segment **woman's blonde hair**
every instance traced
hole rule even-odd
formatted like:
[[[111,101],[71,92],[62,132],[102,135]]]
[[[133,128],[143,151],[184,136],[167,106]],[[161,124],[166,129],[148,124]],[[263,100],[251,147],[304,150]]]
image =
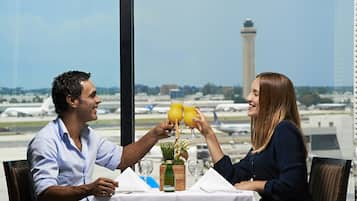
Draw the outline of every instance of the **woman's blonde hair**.
[[[303,141],[303,135],[301,131],[300,119],[299,114],[297,107],[296,98],[293,84],[292,83],[289,78],[282,74],[269,72],[265,72],[257,75],[256,78],[259,79],[259,106],[258,115],[257,115],[251,119],[251,140],[253,148],[253,152],[261,152],[266,148],[270,141],[273,135],[275,127],[283,120],[288,120],[294,124],[298,129]],[[306,146],[305,148],[305,155],[307,155]]]

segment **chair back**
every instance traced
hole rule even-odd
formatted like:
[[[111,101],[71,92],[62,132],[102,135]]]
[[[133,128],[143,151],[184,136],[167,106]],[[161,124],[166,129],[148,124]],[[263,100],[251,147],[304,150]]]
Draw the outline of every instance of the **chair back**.
[[[314,157],[312,160],[309,182],[309,190],[313,201],[346,201],[347,188],[351,165],[351,160],[337,159],[330,158]]]
[[[36,201],[36,200],[33,189],[33,182],[29,166],[27,160],[18,160],[16,161],[4,161],[3,164],[6,178],[9,201]]]

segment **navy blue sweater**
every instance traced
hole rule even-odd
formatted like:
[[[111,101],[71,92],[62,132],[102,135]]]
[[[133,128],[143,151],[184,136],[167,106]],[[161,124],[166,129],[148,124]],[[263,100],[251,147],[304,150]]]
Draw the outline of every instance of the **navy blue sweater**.
[[[252,153],[252,148],[248,153],[240,162],[233,164],[228,156],[225,156],[214,165],[214,169],[216,170],[232,184],[252,179],[255,180],[265,180],[267,181],[264,188],[264,192],[260,194],[263,201],[298,201],[311,200],[308,192],[307,175],[306,160],[304,150],[304,143],[295,125],[288,121],[281,121],[276,127],[271,140],[265,150],[259,153]]]

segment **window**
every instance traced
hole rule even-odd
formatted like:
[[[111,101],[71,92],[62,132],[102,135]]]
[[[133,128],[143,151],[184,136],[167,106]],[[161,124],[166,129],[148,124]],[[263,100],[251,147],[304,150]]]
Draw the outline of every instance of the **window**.
[[[91,77],[97,88],[97,92],[103,101],[98,110],[100,120],[90,123],[102,135],[119,144],[120,115],[115,113],[119,107],[119,75],[119,1],[104,2],[95,0],[85,1],[81,0],[77,1],[66,0],[57,2],[16,0],[14,1],[5,1],[0,2],[0,83],[0,147],[1,153],[8,153],[2,155],[0,161],[13,160],[26,158],[26,147],[29,141],[40,128],[56,117],[52,104],[45,113],[40,110],[42,102],[50,96],[50,91],[53,78],[62,72],[74,69],[91,72]],[[0,183],[0,197],[6,200],[6,190],[5,178]],[[9,113],[4,113],[6,109],[11,109]],[[0,171],[4,172],[1,164]]]
[[[219,120],[225,124],[245,124],[249,122],[244,108],[244,104],[243,87],[244,44],[241,32],[246,22],[251,22],[256,31],[254,42],[254,54],[255,74],[266,71],[275,71],[285,74],[294,82],[301,116],[303,129],[319,129],[323,131],[336,128],[336,135],[331,137],[313,137],[311,148],[324,149],[346,147],[336,152],[336,157],[353,158],[352,128],[353,124],[352,114],[353,48],[353,1],[336,0],[325,2],[297,1],[283,1],[279,0],[263,1],[174,1],[153,0],[149,1],[135,0],[134,14],[135,26],[135,107],[143,110],[141,115],[137,109],[136,120],[136,134],[144,133],[156,123],[167,118],[167,110],[173,99],[199,106],[212,123],[216,122],[213,114],[215,110]],[[222,131],[215,127],[225,152],[235,154],[231,150],[234,143],[234,150],[249,149],[246,145],[250,139],[244,132]],[[203,138],[192,138],[190,132],[181,122],[182,137],[190,140],[192,146],[197,149],[204,142]],[[150,120],[143,121],[148,115]],[[241,154],[233,158],[245,156]]]

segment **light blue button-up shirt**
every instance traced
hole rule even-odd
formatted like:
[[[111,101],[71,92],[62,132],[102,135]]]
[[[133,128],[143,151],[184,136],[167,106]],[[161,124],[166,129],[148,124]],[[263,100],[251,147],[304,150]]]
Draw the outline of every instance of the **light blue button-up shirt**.
[[[76,147],[74,142],[70,137],[66,128],[63,122],[59,117],[49,123],[43,128],[39,132],[31,141],[28,146],[27,154],[27,158],[30,163],[31,171],[34,181],[34,188],[36,195],[38,195],[49,187],[54,185],[67,186],[76,186],[91,183],[94,166],[96,164],[114,170],[120,162],[122,153],[122,147],[116,145],[112,142],[105,139],[95,134],[93,130],[89,127],[82,130],[81,136],[82,150],[80,150]],[[91,200],[91,196],[83,199],[83,201]]]

